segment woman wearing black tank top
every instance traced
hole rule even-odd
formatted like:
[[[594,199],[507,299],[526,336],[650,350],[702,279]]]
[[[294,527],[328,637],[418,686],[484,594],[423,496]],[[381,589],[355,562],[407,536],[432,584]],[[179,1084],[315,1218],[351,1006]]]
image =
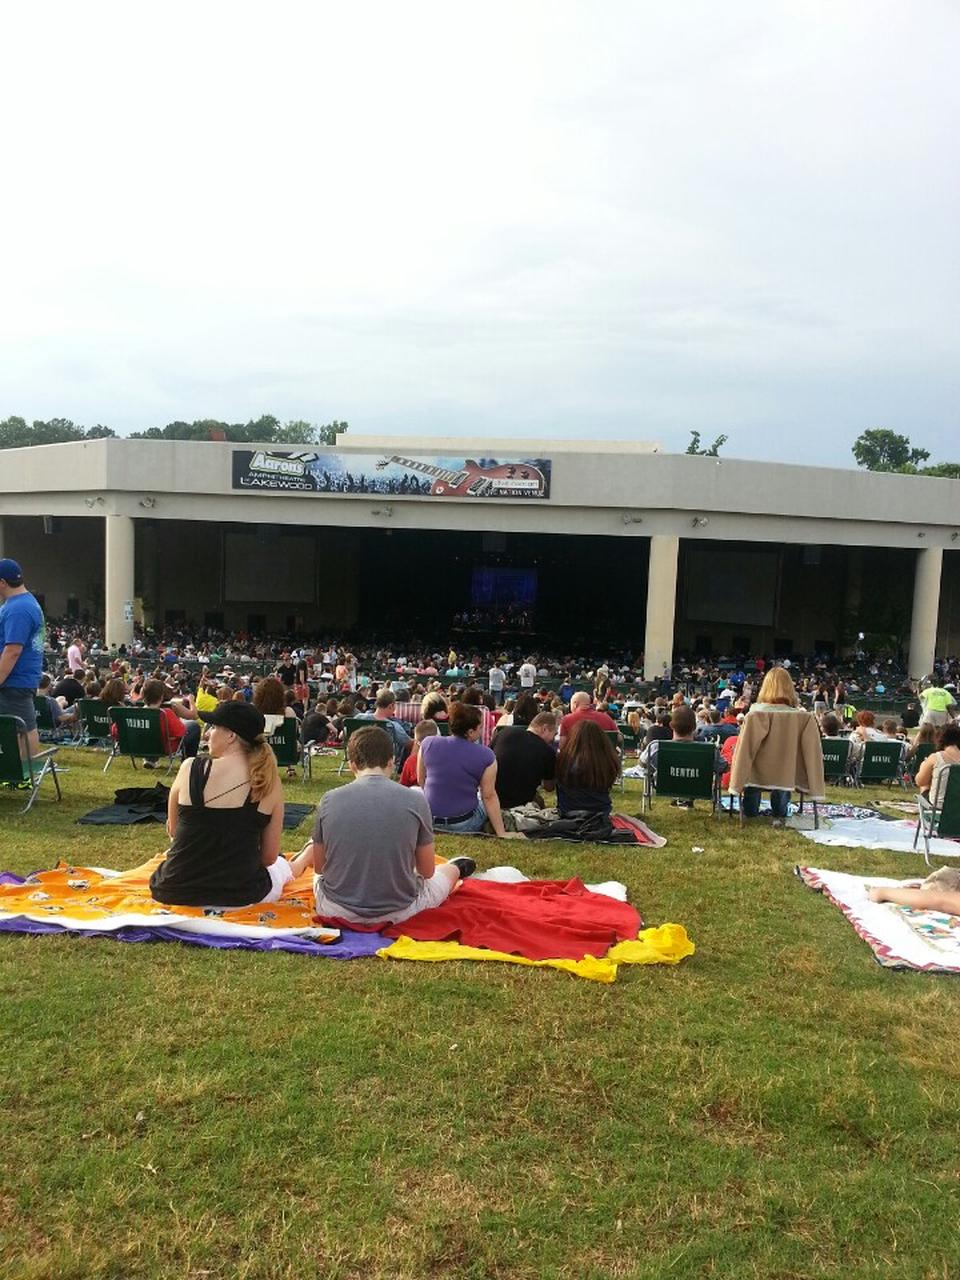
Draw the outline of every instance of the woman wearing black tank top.
[[[183,762],[169,794],[167,830],[172,842],[166,858],[150,879],[151,896],[164,904],[233,908],[278,900],[293,871],[280,853],[283,813],[283,792],[273,752],[265,738],[263,713],[248,703],[225,702],[200,717],[207,723],[208,757],[199,756]]]

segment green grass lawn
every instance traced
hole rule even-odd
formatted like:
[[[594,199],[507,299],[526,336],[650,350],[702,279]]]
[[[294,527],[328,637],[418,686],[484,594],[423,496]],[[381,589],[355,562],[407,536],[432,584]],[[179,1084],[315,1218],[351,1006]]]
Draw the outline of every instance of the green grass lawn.
[[[0,1276],[21,1280],[120,1277],[365,1280],[659,1277],[956,1277],[960,1271],[958,1142],[960,987],[950,978],[884,971],[836,910],[792,876],[796,862],[902,877],[919,872],[922,858],[810,846],[794,833],[675,810],[660,801],[650,823],[669,840],[662,850],[442,838],[441,852],[468,851],[486,866],[510,861],[532,877],[624,880],[646,923],[682,922],[698,951],[677,967],[622,967],[615,985],[592,984],[555,971],[498,964],[351,962],[60,937],[1,936],[3,1160],[0,1169]],[[152,779],[119,762],[103,777],[102,757],[63,750],[65,802],[54,805],[48,783],[32,812],[18,819],[19,795],[0,792],[1,866],[22,874],[63,860],[128,868],[165,847],[161,827],[77,827],[76,816],[111,799],[114,788]],[[336,779],[327,759],[312,786],[289,785],[290,800],[313,800]],[[628,784],[623,811],[638,812],[637,784]],[[307,822],[285,845],[297,848],[310,832]]]

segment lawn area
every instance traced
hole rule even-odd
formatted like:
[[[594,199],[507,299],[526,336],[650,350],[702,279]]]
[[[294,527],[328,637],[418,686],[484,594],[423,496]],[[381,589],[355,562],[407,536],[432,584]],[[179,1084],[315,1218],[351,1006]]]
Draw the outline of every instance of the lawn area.
[[[3,1161],[0,1176],[0,1275],[18,1280],[142,1277],[231,1280],[554,1280],[681,1277],[955,1277],[960,1271],[956,1121],[960,1099],[960,986],[948,977],[884,971],[835,908],[795,880],[796,862],[879,875],[919,874],[923,858],[810,846],[797,834],[659,805],[649,823],[669,840],[662,850],[441,838],[442,853],[470,851],[484,867],[510,861],[532,877],[623,880],[647,924],[684,923],[698,951],[677,967],[623,967],[615,985],[592,984],[555,971],[500,964],[355,962],[58,937],[1,936]],[[1,867],[21,874],[66,861],[129,868],[165,847],[162,827],[79,827],[74,819],[125,786],[154,780],[119,761],[104,778],[101,757],[63,749],[65,802],[53,804],[49,783],[29,815],[14,817],[22,797],[0,791]],[[313,801],[337,779],[327,759],[311,786],[289,785],[288,799]],[[629,783],[621,808],[638,812],[638,784]],[[309,834],[309,821],[285,843],[297,848]]]

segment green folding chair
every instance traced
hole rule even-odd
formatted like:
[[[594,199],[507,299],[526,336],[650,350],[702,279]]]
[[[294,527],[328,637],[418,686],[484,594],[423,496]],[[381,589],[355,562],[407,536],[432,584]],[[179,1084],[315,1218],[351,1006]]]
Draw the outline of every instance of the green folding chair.
[[[33,804],[43,780],[48,774],[53,778],[58,801],[63,800],[55,760],[58,746],[48,746],[36,754],[32,753],[25,723],[19,716],[0,716],[0,783],[25,790],[30,790],[29,798],[21,813],[27,812]]]
[[[272,733],[267,736],[267,740],[275,755],[278,767],[283,768],[301,768],[303,782],[307,781],[308,771],[312,773],[310,769],[310,751],[302,746],[299,739],[299,723],[295,717],[287,717]]]
[[[938,749],[935,743],[921,743],[916,748],[913,754],[908,761],[905,761],[904,767],[905,775],[914,778],[923,762]]]
[[[603,730],[604,734],[612,744],[617,754],[618,760],[618,780],[622,792],[625,788],[625,783],[623,773],[624,756],[623,739],[619,730]]]
[[[661,798],[694,800],[701,799],[711,801],[713,816],[718,812],[720,774],[716,770],[717,750],[712,743],[660,741],[657,748],[655,770],[647,770],[644,787],[643,800],[645,808],[650,811],[653,797]]]
[[[343,739],[342,743],[343,755],[337,773],[340,777],[347,767],[347,746],[351,733],[360,728],[369,727],[375,723],[372,719],[349,717],[343,721]]]
[[[62,742],[69,731],[69,726],[65,725],[61,726],[55,722],[49,700],[43,695],[35,695],[34,701],[38,735],[41,742],[51,743],[56,742]]]
[[[109,707],[99,699],[91,699],[83,698],[77,702],[80,731],[80,745],[96,747],[108,747],[112,754],[114,747],[114,743],[111,731],[112,724]]]
[[[824,774],[825,782],[841,785],[846,785],[852,782],[851,764],[850,757],[852,744],[848,738],[823,738],[821,742],[824,764]]]
[[[104,768],[105,773],[116,756],[127,755],[136,769],[136,757],[159,759],[166,756],[168,774],[178,752],[169,750],[163,739],[161,724],[161,711],[157,708],[131,707],[109,707],[110,721],[117,729],[115,747]]]
[[[857,772],[857,785],[898,782],[901,787],[905,786],[903,775],[903,744],[899,742],[868,741],[864,746]]]
[[[925,862],[930,865],[929,844],[932,837],[960,838],[960,764],[952,764],[944,767],[936,777],[936,794],[931,787],[930,799],[920,796],[918,800],[918,820],[913,844],[916,849],[919,836],[923,834],[925,849]]]

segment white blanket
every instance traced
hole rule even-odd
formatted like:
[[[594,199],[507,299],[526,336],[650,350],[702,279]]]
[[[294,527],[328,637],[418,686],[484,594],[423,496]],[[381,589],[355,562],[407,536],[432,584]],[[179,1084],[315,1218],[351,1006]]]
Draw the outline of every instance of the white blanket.
[[[869,944],[879,962],[886,967],[919,969],[924,971],[960,973],[960,920],[941,913],[908,910],[890,903],[873,903],[866,894],[869,886],[915,883],[874,876],[864,877],[810,867],[797,867],[800,877],[809,887],[822,892],[839,907],[860,937]]]
[[[924,848],[921,835],[915,850],[913,844],[916,821],[907,819],[902,821],[878,819],[835,819],[824,821],[819,830],[803,830],[798,833],[817,844],[890,850],[898,852],[923,854]],[[960,858],[960,843],[948,839],[935,838],[930,840],[930,852],[938,858]]]

